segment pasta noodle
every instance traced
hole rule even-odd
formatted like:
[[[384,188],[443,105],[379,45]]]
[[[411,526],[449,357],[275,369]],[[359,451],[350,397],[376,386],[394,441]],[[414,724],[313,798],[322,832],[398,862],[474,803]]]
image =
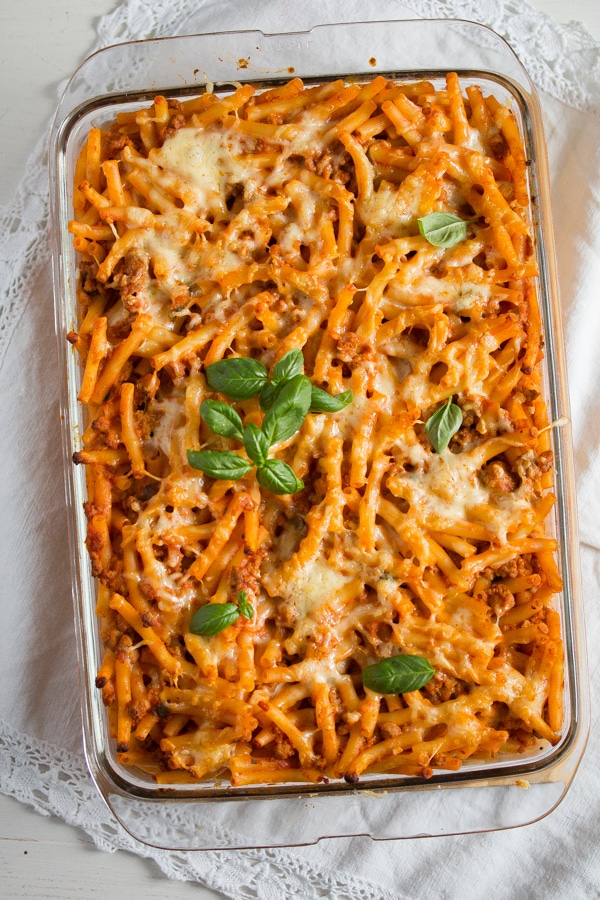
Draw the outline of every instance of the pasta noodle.
[[[248,84],[232,92],[179,101],[158,96],[149,108],[120,114],[109,128],[91,130],[77,168],[71,229],[80,258],[78,292],[81,325],[69,338],[83,359],[80,398],[90,417],[74,462],[88,465],[87,546],[100,587],[97,608],[105,650],[98,676],[121,763],[140,767],[161,784],[228,776],[234,787],[396,774],[420,777],[560,739],[564,675],[559,620],[552,603],[562,584],[545,524],[553,503],[546,410],[540,394],[542,347],[525,154],[512,110],[450,72],[445,83],[400,83],[379,76],[366,84],[327,83],[306,87],[299,78],[261,93]],[[250,463],[241,478],[214,478],[190,464],[189,453],[236,451],[248,463],[235,438],[214,434],[198,410],[206,399],[230,404],[247,427],[265,421],[258,396],[232,401],[207,383],[207,366],[237,358],[260,360],[269,372],[290,352],[299,350],[312,385],[333,396],[352,390],[352,402],[335,412],[309,412],[291,437],[273,445],[271,456],[292,468],[300,489],[279,495],[260,485]],[[363,670],[401,655],[424,658],[435,674],[417,689],[381,693],[363,684]],[[214,634],[201,634],[190,626],[199,609],[221,603],[223,615],[242,597],[252,606]],[[440,211],[458,218],[463,238],[439,246],[419,226]],[[457,411],[462,420],[443,449],[431,439],[432,417]]]

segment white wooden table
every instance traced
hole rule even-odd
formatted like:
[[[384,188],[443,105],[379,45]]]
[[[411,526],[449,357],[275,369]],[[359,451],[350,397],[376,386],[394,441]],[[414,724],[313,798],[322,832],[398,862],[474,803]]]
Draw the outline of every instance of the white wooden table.
[[[114,8],[113,0],[8,0],[0,0],[3,27],[0,31],[0,84],[3,88],[0,109],[0,205],[9,201],[23,173],[28,155],[56,106],[58,83],[70,74],[87,54],[94,40],[96,19]],[[154,863],[123,852],[111,855],[97,851],[88,836],[54,818],[43,818],[10,798],[0,795],[0,895],[7,900],[26,897],[32,900],[113,897],[117,900],[165,900],[169,898],[205,900],[222,896],[194,884],[166,880]],[[531,0],[533,6],[564,22],[575,19],[585,22],[596,39],[600,41],[600,3],[596,0]]]

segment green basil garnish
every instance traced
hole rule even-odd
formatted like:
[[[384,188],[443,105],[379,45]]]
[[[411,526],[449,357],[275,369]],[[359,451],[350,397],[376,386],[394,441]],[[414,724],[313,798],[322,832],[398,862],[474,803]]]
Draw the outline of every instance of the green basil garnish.
[[[219,603],[207,603],[195,612],[190,623],[190,633],[206,637],[210,637],[219,633],[232,624],[239,618],[240,610],[238,606],[232,603],[228,602],[223,604]]]
[[[430,681],[435,674],[435,670],[426,658],[415,655],[399,655],[380,660],[376,663],[365,668],[362,673],[362,679],[364,686],[378,694],[399,694],[418,690]]]
[[[249,620],[253,617],[254,611],[252,606],[248,600],[247,593],[245,590],[241,590],[237,596],[237,601],[240,612],[243,616]]]
[[[275,384],[270,381],[265,384],[260,393],[259,398],[260,409],[264,412],[269,410],[275,401],[276,398],[283,388],[286,383],[282,383]]]
[[[233,399],[244,400],[252,397],[259,393],[268,379],[268,374],[264,365],[255,359],[248,357],[232,357],[209,365],[206,369],[207,382],[212,389]]]
[[[251,460],[258,466],[263,465],[266,460],[268,455],[269,445],[267,438],[261,429],[253,423],[249,423],[245,428],[243,434],[243,442],[247,453]]]
[[[309,378],[303,374],[304,360],[301,350],[295,349],[285,354],[274,367],[271,379],[264,365],[251,357],[233,357],[207,366],[206,375],[209,386],[214,390],[234,399],[248,399],[259,394],[260,407],[265,413],[261,429],[254,422],[244,426],[239,414],[229,405],[220,401],[206,400],[201,404],[200,413],[207,425],[217,434],[242,442],[250,460],[256,465],[257,480],[261,486],[272,493],[281,495],[295,493],[305,486],[288,465],[279,459],[268,459],[269,447],[287,440],[299,430],[309,412],[337,412],[353,401],[353,391],[343,392],[335,397],[312,385]],[[199,451],[187,450],[188,464],[216,479],[239,480],[251,470],[252,465],[237,454],[227,451]]]
[[[309,377],[302,375],[296,375],[282,387],[273,404],[266,414],[262,425],[262,429],[270,445],[276,444],[286,440],[299,430],[309,410],[311,401],[311,383]]]
[[[304,365],[304,360],[302,351],[298,349],[294,349],[285,354],[274,366],[271,382],[275,384],[290,380],[297,375],[302,374]]]
[[[224,604],[216,603],[208,603],[196,611],[191,619],[189,631],[193,634],[206,637],[211,637],[219,633],[232,624],[242,615],[249,620],[253,617],[254,611],[249,601],[245,590],[241,590],[237,596],[237,605],[228,601]]]
[[[257,479],[261,487],[276,495],[293,494],[303,489],[304,485],[303,481],[297,478],[292,468],[283,461],[276,459],[267,459],[263,465],[257,467]]]
[[[275,365],[272,376],[261,391],[259,399],[261,409],[265,412],[270,409],[285,383],[298,375],[302,374],[304,363],[303,354],[298,348],[289,352]]]
[[[417,221],[420,233],[433,246],[444,248],[451,248],[466,238],[467,232],[467,226],[472,220],[465,220],[451,213],[435,212],[418,219]]]
[[[452,398],[450,396],[446,403],[435,412],[427,421],[425,425],[425,429],[430,440],[435,450],[440,453],[447,447],[451,439],[458,430],[462,424],[463,416],[461,408],[452,402]]]
[[[216,434],[230,438],[235,438],[242,441],[244,431],[241,419],[238,413],[228,404],[219,401],[209,400],[204,400],[200,407],[200,415],[212,431]]]
[[[187,457],[189,465],[194,468],[203,471],[211,477],[220,480],[238,480],[251,470],[252,465],[235,453],[226,451],[222,452],[209,450],[205,451],[199,451],[187,450]]]
[[[354,396],[351,390],[339,394],[334,396],[313,385],[311,389],[311,399],[310,412],[316,413],[327,412],[337,412],[353,402]]]

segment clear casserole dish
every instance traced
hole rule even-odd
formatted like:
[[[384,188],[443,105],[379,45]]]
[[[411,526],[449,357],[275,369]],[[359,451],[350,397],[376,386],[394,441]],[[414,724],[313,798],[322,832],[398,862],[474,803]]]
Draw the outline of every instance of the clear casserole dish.
[[[382,839],[494,829],[528,823],[549,812],[563,797],[583,750],[587,729],[585,666],[578,585],[576,522],[568,430],[568,410],[552,238],[546,155],[538,103],[528,77],[506,44],[490,30],[466,22],[408,21],[318,27],[304,34],[266,35],[256,32],[192,36],[108,47],[85,62],[66,88],[51,135],[51,187],[57,332],[61,367],[66,479],[72,549],[75,611],[81,661],[85,750],[92,777],[121,824],[137,838],[158,847],[194,849],[305,844],[326,836],[365,834]],[[359,86],[379,76],[402,83],[427,82],[439,89],[449,72],[457,72],[462,86],[478,86],[504,104],[510,101],[525,152],[533,212],[530,223],[538,269],[537,290],[545,342],[544,391],[550,421],[563,425],[548,430],[555,463],[555,504],[552,526],[563,585],[557,602],[565,663],[563,726],[555,740],[529,740],[497,755],[468,759],[457,769],[433,765],[430,771],[360,771],[359,781],[351,768],[348,778],[297,778],[264,785],[245,778],[231,786],[220,773],[211,780],[169,778],[169,770],[157,781],[141,768],[123,765],[127,745],[117,746],[94,680],[104,658],[95,610],[99,599],[87,558],[88,525],[83,510],[87,494],[83,467],[72,466],[73,450],[81,455],[87,423],[77,400],[83,378],[79,362],[64,337],[79,328],[77,302],[78,262],[69,230],[78,160],[90,130],[106,127],[118,116],[126,124],[137,110],[150,107],[156,95],[184,104],[204,91],[228,97],[240,79],[258,90],[278,91],[293,78],[301,78],[308,88],[341,80]],[[399,715],[402,719],[403,705],[387,703],[388,716]],[[515,655],[533,655],[522,640]]]

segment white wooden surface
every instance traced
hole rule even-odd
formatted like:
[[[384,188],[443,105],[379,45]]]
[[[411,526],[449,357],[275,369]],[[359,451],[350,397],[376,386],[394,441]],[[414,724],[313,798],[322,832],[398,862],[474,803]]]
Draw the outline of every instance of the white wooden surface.
[[[114,0],[11,0],[0,0],[2,27],[0,31],[0,84],[3,88],[0,109],[0,205],[11,199],[16,185],[24,172],[26,159],[56,106],[58,84],[71,73],[87,54],[94,39],[96,18],[114,9]],[[170,898],[208,900],[222,896],[195,885],[166,880],[154,863],[123,852],[111,855],[98,852],[88,837],[54,818],[41,817],[11,798],[0,795],[0,896],[8,900],[15,898],[77,900],[111,897],[115,900],[166,900]],[[561,22],[583,20],[596,39],[600,41],[600,2],[596,0],[529,0],[535,8],[546,12]]]
[[[155,863],[125,852],[110,854],[99,852],[87,836],[54,818],[41,817],[11,798],[0,796],[0,897],[10,900],[17,898],[71,900],[125,900],[206,900],[222,896],[192,883],[167,880]]]

